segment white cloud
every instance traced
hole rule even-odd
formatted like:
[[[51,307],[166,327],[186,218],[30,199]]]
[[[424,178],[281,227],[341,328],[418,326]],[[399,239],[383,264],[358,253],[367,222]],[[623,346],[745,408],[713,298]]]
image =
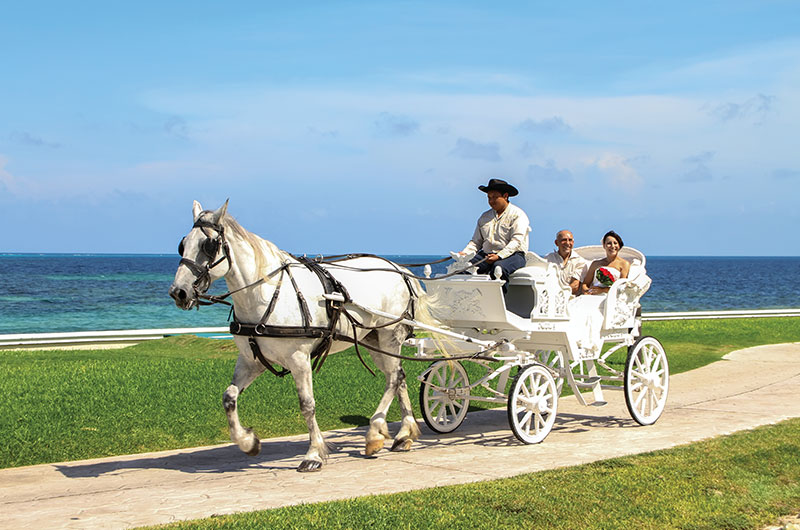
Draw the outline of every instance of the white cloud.
[[[386,112],[382,112],[374,122],[374,126],[377,134],[384,137],[402,137],[409,136],[419,131],[420,126],[418,122],[406,116],[393,114]]]
[[[768,115],[774,112],[773,108],[777,99],[776,97],[762,94],[758,94],[755,96],[747,99],[740,103],[729,102],[718,105],[709,110],[710,115],[724,121],[728,121],[736,119],[743,120],[752,118],[757,123],[762,123]]]
[[[516,128],[523,132],[538,134],[544,134],[567,133],[571,131],[572,127],[567,124],[560,116],[556,116],[538,121],[531,119],[527,119],[520,123]]]
[[[499,153],[499,145],[496,143],[480,143],[464,138],[458,138],[456,142],[456,146],[449,152],[456,157],[467,159],[480,159],[492,162],[497,162],[501,160]]]
[[[41,137],[25,131],[14,131],[10,133],[9,137],[13,142],[29,146],[56,149],[61,147],[61,143],[46,140]]]
[[[590,161],[592,165],[600,170],[608,176],[611,183],[621,189],[633,192],[637,191],[643,183],[643,179],[636,169],[632,167],[630,159],[615,153],[605,153],[594,160]]]
[[[11,192],[15,189],[15,180],[11,173],[5,169],[8,162],[8,159],[4,156],[0,154],[0,185],[8,191]]]
[[[526,176],[534,181],[545,181],[563,183],[573,181],[572,173],[567,169],[561,169],[557,168],[553,160],[548,160],[544,166],[540,165],[529,165],[526,172]]]

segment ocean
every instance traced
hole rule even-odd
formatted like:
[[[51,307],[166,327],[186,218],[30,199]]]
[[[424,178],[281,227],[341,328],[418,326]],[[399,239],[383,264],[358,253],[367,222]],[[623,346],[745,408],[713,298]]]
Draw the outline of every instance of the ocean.
[[[210,306],[186,312],[178,309],[167,293],[179,261],[176,255],[116,255],[0,254],[0,334],[188,327],[226,326],[229,309],[224,306]],[[647,258],[647,271],[653,282],[650,290],[642,299],[643,312],[751,309],[800,308],[800,257],[656,257]],[[385,256],[399,263],[414,263],[432,261],[442,256]],[[222,293],[226,291],[224,281],[212,286],[211,292]],[[445,271],[445,263],[433,267],[435,273]],[[413,271],[421,275],[421,267]]]

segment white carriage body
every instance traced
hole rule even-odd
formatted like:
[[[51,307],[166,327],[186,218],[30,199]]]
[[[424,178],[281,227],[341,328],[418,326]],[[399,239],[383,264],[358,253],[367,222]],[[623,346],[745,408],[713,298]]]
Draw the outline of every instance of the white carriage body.
[[[514,272],[510,277],[505,295],[502,289],[503,282],[487,275],[465,274],[426,282],[426,290],[438,299],[437,305],[446,309],[436,315],[449,328],[465,335],[486,340],[506,339],[522,349],[538,350],[551,349],[562,351],[571,362],[598,358],[603,342],[623,342],[629,346],[640,333],[639,300],[651,284],[646,272],[644,255],[636,249],[624,246],[619,255],[631,262],[629,277],[617,280],[606,295],[587,296],[595,303],[577,304],[578,300],[560,280],[557,266],[531,252],[526,253],[526,266]],[[590,262],[605,255],[602,246],[586,246],[572,250]],[[588,309],[578,310],[580,305],[589,305]]]

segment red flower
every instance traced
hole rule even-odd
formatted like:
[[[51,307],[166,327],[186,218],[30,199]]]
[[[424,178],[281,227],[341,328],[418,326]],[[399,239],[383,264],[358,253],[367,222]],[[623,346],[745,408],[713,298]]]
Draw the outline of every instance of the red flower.
[[[612,273],[607,269],[602,267],[597,269],[596,278],[600,284],[606,287],[610,287],[614,283],[616,279]]]

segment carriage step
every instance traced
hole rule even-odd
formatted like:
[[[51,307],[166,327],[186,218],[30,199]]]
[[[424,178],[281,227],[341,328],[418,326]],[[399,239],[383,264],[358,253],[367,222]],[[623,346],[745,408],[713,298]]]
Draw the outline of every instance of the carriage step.
[[[591,403],[590,402],[589,406],[597,407],[601,407],[606,405],[609,403],[605,401],[596,401]]]
[[[592,386],[602,380],[599,376],[594,376],[592,377],[586,377],[582,380],[580,381],[576,381],[577,385],[580,386]]]

